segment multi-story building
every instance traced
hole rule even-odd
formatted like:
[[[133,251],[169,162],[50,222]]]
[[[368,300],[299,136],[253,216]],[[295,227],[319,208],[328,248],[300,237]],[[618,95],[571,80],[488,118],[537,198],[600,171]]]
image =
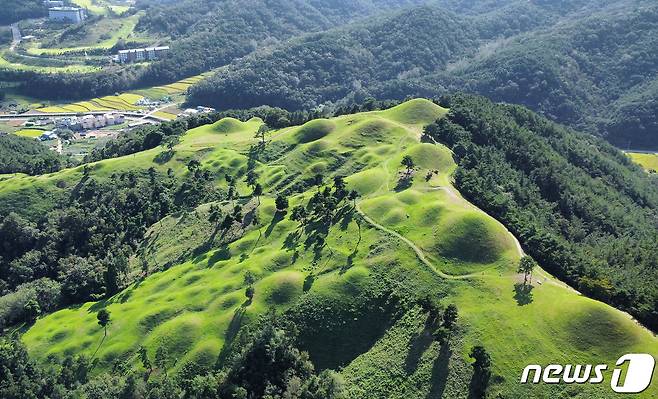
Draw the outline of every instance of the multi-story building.
[[[53,7],[49,9],[49,19],[55,21],[75,23],[79,23],[86,19],[86,13],[84,9],[76,7]]]
[[[160,59],[164,57],[168,52],[170,48],[167,46],[163,46],[159,47],[155,47],[136,49],[120,50],[117,56],[117,60],[122,63],[135,62],[151,61]]]
[[[58,7],[64,7],[64,1],[60,0],[44,0],[44,4],[47,8]]]

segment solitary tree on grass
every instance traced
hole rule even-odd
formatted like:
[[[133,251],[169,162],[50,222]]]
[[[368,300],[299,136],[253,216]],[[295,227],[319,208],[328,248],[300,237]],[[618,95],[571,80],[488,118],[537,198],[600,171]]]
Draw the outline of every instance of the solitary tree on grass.
[[[530,256],[523,256],[520,261],[519,264],[518,272],[524,274],[524,286],[528,281],[528,280],[532,278],[532,273],[534,269],[537,265],[536,261]]]
[[[283,195],[281,194],[276,197],[275,202],[276,209],[279,211],[283,211],[287,209],[289,205],[288,199]]]
[[[110,312],[105,309],[101,309],[97,314],[97,318],[98,322],[99,325],[104,328],[104,336],[108,335],[107,334],[107,326],[110,322],[111,321],[110,316]]]
[[[253,188],[253,197],[254,195],[257,199],[257,206],[260,206],[260,197],[263,193],[263,189],[261,185],[258,183],[256,183]]]
[[[254,286],[253,286],[256,280],[255,276],[252,271],[247,270],[244,277],[244,282],[247,287],[245,291],[245,295],[247,298],[250,303],[252,301],[255,294],[255,290]]]
[[[265,136],[269,131],[270,130],[267,124],[262,124],[259,128],[255,136],[255,138],[260,139],[261,141],[261,145],[264,146],[266,142],[265,141]]]
[[[415,164],[413,160],[410,155],[405,155],[402,160],[401,164],[406,168],[406,174],[409,175],[413,170],[415,166]]]

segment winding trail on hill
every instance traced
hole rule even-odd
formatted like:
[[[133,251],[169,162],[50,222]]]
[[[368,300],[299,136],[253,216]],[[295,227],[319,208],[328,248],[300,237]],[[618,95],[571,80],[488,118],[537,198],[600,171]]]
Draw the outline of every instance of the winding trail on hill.
[[[442,278],[455,280],[472,278],[480,274],[481,272],[463,275],[451,275],[443,272],[429,261],[422,250],[410,240],[395,231],[388,228],[378,223],[372,219],[363,211],[361,209],[357,202],[355,209],[364,220],[370,225],[376,229],[388,234],[394,236],[402,241],[414,251],[419,259],[433,272]]]

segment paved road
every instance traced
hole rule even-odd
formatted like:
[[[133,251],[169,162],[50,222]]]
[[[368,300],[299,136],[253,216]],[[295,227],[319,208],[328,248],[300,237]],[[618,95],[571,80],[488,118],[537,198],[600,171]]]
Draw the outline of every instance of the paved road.
[[[160,122],[168,121],[168,119],[159,117],[152,113],[144,114],[136,112],[124,111],[91,111],[89,112],[65,112],[51,113],[31,112],[20,114],[8,114],[0,115],[0,120],[25,120],[34,118],[53,117],[78,116],[79,115],[103,115],[111,112],[120,114],[127,118],[131,118],[149,120]]]

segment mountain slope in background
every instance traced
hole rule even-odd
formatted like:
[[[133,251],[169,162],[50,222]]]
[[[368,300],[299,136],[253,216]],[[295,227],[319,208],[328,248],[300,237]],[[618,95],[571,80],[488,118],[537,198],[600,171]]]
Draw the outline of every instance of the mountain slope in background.
[[[471,91],[485,95],[495,100],[523,104],[555,120],[604,137],[614,144],[642,148],[657,148],[654,81],[658,68],[658,7],[651,1],[629,0],[624,2],[586,1],[557,5],[552,2],[507,1],[486,6],[479,2],[461,10],[462,3],[435,4],[401,11],[393,15],[355,23],[346,28],[307,36],[236,62],[191,89],[191,102],[228,106],[277,105],[292,109],[311,108],[326,102],[351,102],[369,96],[400,99],[406,96],[436,96],[455,91]]]

